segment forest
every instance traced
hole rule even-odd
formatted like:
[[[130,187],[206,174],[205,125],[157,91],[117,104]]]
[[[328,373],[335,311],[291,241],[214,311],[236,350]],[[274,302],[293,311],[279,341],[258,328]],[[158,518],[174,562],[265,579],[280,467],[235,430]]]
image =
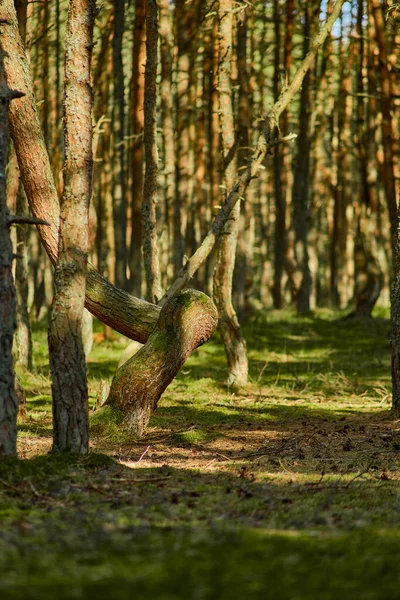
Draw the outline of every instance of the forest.
[[[188,599],[399,599],[400,418],[400,3],[391,0],[0,0],[0,596],[9,599]]]

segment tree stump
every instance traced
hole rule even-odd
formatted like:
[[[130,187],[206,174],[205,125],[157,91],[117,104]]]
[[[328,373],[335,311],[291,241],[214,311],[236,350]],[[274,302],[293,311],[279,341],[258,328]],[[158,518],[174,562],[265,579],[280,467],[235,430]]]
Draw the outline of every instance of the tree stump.
[[[193,350],[207,341],[216,329],[218,318],[216,307],[210,298],[201,292],[194,290],[185,290],[172,297],[162,308],[156,327],[143,347],[117,370],[112,382],[110,393],[105,405],[111,407],[121,415],[124,429],[135,436],[142,436],[152,413],[156,408],[159,399]]]

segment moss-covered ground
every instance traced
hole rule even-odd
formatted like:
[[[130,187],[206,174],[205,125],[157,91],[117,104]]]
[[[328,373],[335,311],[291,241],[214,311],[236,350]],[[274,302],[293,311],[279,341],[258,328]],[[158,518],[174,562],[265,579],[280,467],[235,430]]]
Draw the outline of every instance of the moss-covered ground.
[[[120,434],[117,427],[92,435],[92,454],[85,457],[51,455],[51,418],[50,385],[44,330],[35,330],[35,370],[19,375],[28,393],[28,417],[20,423],[19,458],[0,461],[0,599],[172,599],[400,599],[400,446],[399,421],[390,411],[390,354],[388,321],[381,316],[369,321],[341,320],[338,314],[325,311],[301,319],[289,313],[264,313],[244,328],[249,350],[251,382],[247,389],[235,390],[224,387],[225,357],[218,336],[194,353],[162,398],[145,437],[138,442]],[[103,379],[110,380],[127,340],[106,340],[99,333],[87,367],[92,404]]]

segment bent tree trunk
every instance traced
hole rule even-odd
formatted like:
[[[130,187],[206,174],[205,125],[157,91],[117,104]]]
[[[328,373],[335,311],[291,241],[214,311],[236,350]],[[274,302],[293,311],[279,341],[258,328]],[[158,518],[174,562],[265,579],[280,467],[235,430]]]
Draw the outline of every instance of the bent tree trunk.
[[[169,385],[193,350],[207,341],[217,327],[218,317],[216,307],[208,296],[196,290],[185,290],[170,299],[162,308],[158,322],[147,342],[137,353],[117,370],[112,383],[109,396],[105,404],[122,413],[124,420],[123,425],[131,433],[138,436],[142,435],[148,423],[151,413],[156,409],[158,401],[165,389]]]

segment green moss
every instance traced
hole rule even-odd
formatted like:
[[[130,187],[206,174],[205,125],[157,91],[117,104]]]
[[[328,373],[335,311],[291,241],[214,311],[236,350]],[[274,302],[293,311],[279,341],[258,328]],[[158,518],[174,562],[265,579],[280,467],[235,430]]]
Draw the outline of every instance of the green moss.
[[[398,567],[400,556],[398,423],[389,416],[390,388],[390,352],[387,320],[341,321],[342,314],[324,310],[300,319],[290,312],[263,312],[243,328],[249,351],[251,382],[245,392],[234,393],[224,385],[227,364],[218,334],[191,357],[163,396],[144,439],[136,442],[121,432],[122,416],[107,406],[92,415],[92,442],[98,449],[114,456],[115,460],[103,455],[76,456],[50,455],[22,461],[7,459],[0,460],[0,596],[8,599],[131,598],[171,600],[184,599],[323,599],[398,600],[400,586]],[[28,395],[29,422],[22,424],[21,446],[29,449],[49,441],[51,427],[47,357],[41,346],[34,374],[24,374]],[[90,392],[95,396],[100,376],[112,375],[124,339],[95,344],[88,370]]]
[[[123,416],[122,412],[114,407],[108,406],[106,405],[91,413],[90,418],[90,432],[96,436],[104,436],[117,438],[122,434]]]

